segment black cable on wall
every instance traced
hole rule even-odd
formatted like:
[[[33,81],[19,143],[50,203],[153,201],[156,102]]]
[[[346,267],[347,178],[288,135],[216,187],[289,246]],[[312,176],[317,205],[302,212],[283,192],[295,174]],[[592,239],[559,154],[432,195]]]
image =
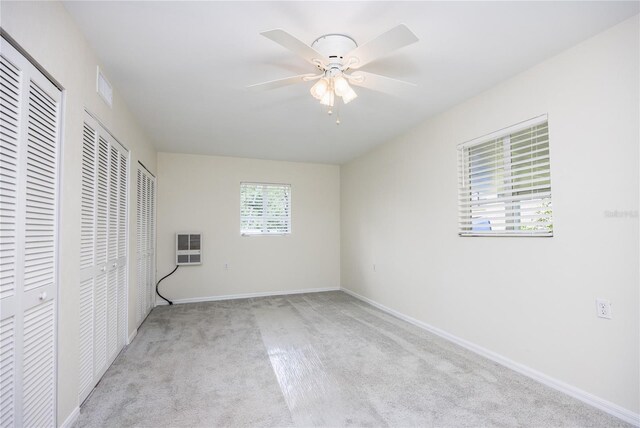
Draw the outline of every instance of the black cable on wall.
[[[179,265],[175,265],[177,266],[168,274],[163,277],[157,282],[156,287],[156,291],[157,295],[167,302],[169,305],[173,305],[173,302],[164,297],[159,291],[159,284],[166,278],[172,275],[179,267]]]

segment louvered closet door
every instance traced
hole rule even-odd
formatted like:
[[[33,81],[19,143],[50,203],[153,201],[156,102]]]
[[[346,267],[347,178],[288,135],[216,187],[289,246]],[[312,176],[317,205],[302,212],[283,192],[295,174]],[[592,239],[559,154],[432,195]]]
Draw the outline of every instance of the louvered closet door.
[[[151,311],[155,305],[155,272],[156,268],[155,259],[155,241],[156,237],[155,220],[156,213],[155,204],[155,178],[151,176],[148,176],[149,200],[148,214],[149,230],[147,241],[147,249],[149,273],[148,279],[149,289],[149,295],[148,310]]]
[[[136,176],[137,186],[136,211],[137,215],[136,228],[137,243],[136,247],[137,291],[137,323],[141,324],[154,306],[155,300],[155,177],[139,165]]]
[[[80,374],[79,397],[81,402],[86,398],[127,342],[126,311],[127,209],[127,187],[128,153],[88,112],[85,116],[83,136],[80,269]]]
[[[143,219],[142,210],[142,191],[143,177],[141,169],[138,167],[136,175],[136,258],[136,324],[139,326],[143,320],[145,310],[144,307],[145,291],[141,284],[144,280],[144,260],[142,256],[142,249],[141,245],[142,241],[142,233],[143,227],[142,223]]]
[[[2,38],[0,61],[0,283],[0,427],[28,427],[55,426],[55,333],[57,282],[57,227],[59,130],[61,93],[53,84],[7,42]]]
[[[155,305],[155,219],[155,178],[147,174],[147,207],[146,211],[147,219],[147,235],[145,243],[146,247],[146,254],[147,278],[146,276],[147,291],[146,310],[147,314],[152,310]]]
[[[96,268],[93,295],[93,302],[94,312],[93,316],[94,324],[93,351],[94,357],[94,377],[100,377],[106,369],[107,361],[106,343],[107,295],[107,257],[108,221],[108,207],[107,203],[108,195],[108,159],[109,146],[105,139],[98,134],[97,150],[98,154],[97,170],[96,217]]]
[[[95,252],[96,242],[96,216],[95,209],[97,186],[96,180],[97,150],[96,143],[97,133],[95,125],[85,122],[83,136],[81,196],[81,217],[80,288],[80,397],[82,402],[94,386],[93,342],[94,334],[94,296],[96,256]]]
[[[128,343],[127,318],[128,309],[127,302],[127,263],[128,237],[127,233],[128,227],[127,223],[128,219],[128,171],[129,161],[128,154],[123,152],[119,152],[119,176],[118,185],[119,189],[118,220],[118,228],[117,237],[118,241],[117,252],[117,285],[118,289],[117,294],[117,309],[118,313],[117,317],[118,333],[118,349],[122,349]]]

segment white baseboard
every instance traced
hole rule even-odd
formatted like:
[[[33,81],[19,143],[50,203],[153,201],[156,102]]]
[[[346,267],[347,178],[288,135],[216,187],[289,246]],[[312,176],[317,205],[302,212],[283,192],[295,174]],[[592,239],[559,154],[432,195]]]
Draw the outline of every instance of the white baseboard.
[[[62,424],[59,425],[60,428],[69,428],[75,423],[78,418],[80,411],[79,407],[76,407],[71,413],[65,420]]]
[[[138,330],[136,329],[129,335],[127,345],[129,345],[133,340],[137,334]]]
[[[318,288],[283,291],[275,291],[251,293],[246,293],[230,295],[210,296],[179,299],[172,300],[174,304],[179,304],[216,301],[251,298],[299,294],[323,292],[341,290],[337,287],[331,287],[327,288]],[[156,305],[168,305],[167,301],[161,300],[156,302]]]
[[[640,415],[606,400],[526,366],[464,339],[460,338],[445,331],[394,310],[345,288],[340,289],[346,293],[379,309],[396,317],[439,336],[495,362],[535,380],[545,385],[564,393],[616,417],[630,424],[640,427]]]

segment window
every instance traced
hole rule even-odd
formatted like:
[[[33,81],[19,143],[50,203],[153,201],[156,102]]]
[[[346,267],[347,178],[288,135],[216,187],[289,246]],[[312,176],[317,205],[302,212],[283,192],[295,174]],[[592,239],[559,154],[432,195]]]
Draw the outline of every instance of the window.
[[[459,236],[553,236],[549,147],[548,123],[545,115],[458,146],[459,156]]]
[[[287,184],[247,183],[241,183],[240,189],[241,203],[241,235],[277,234],[291,234],[291,210],[290,206],[291,192],[291,186]]]

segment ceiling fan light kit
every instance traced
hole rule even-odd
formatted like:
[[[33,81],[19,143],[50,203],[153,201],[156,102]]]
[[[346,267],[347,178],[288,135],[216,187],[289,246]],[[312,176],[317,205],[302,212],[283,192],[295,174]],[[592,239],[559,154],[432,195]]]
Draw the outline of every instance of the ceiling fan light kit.
[[[350,74],[345,73],[351,70],[356,70],[374,60],[393,51],[418,41],[414,33],[404,24],[400,24],[363,45],[359,46],[353,38],[343,34],[328,34],[318,37],[310,46],[281,29],[270,30],[260,33],[264,36],[297,54],[320,70],[320,74],[305,74],[249,86],[248,89],[272,89],[296,83],[317,80],[310,89],[311,95],[327,108],[330,115],[337,99],[341,99],[345,105],[358,97],[351,85],[393,94],[413,84],[361,71]],[[338,116],[336,123],[341,124]]]
[[[346,80],[343,76],[338,76],[334,78],[334,90],[336,94],[337,95],[341,97],[346,94],[351,87],[349,85]]]
[[[347,104],[356,98],[357,96],[356,92],[350,87],[349,87],[345,93],[341,95],[344,104]]]
[[[320,101],[321,104],[329,107],[333,107],[335,103],[336,97],[342,98],[345,105],[357,97],[358,96],[342,74],[335,77],[323,77],[320,79],[311,87],[310,92],[313,97]]]
[[[334,90],[328,90],[322,97],[320,100],[320,103],[328,107],[333,107],[335,102],[335,95],[333,91]]]
[[[311,87],[310,92],[313,97],[319,100],[323,99],[322,98],[329,89],[330,85],[329,81],[325,78],[324,77],[320,79]]]

